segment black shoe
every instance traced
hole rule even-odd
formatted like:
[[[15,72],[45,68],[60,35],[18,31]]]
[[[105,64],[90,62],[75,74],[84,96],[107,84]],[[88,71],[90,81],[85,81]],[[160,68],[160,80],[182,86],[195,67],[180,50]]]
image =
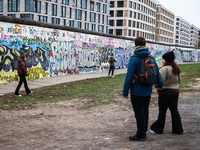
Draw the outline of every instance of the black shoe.
[[[139,137],[137,135],[129,137],[129,140],[132,141],[144,141],[148,138],[146,137],[142,137],[144,138]]]
[[[184,133],[182,132],[171,132],[174,134],[179,134],[180,135]]]

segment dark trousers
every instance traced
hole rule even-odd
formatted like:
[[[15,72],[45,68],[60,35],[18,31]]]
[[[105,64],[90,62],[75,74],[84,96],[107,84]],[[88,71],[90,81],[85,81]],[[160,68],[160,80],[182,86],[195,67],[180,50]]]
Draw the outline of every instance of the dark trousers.
[[[146,133],[148,129],[148,125],[149,111],[149,105],[151,96],[144,96],[146,97],[131,95],[131,102],[133,107],[134,113],[135,111],[135,116],[137,124],[137,131],[136,135],[141,138],[144,138],[146,135]]]
[[[114,66],[110,66],[108,75],[110,75],[111,70],[112,72],[112,77],[114,74],[114,69],[115,67]]]
[[[178,94],[174,96],[166,95],[159,96],[158,102],[159,110],[158,120],[154,122],[150,128],[152,130],[158,133],[162,134],[164,129],[166,116],[166,112],[169,107],[170,113],[171,111],[172,125],[172,132],[174,133],[178,133],[178,134],[183,132],[183,128],[182,126],[180,114],[179,114],[177,106],[178,104],[178,98],[179,94]]]
[[[26,78],[24,74],[19,74],[20,80],[18,85],[15,91],[15,95],[19,95],[19,91],[22,84],[24,81],[24,86],[27,94],[28,94],[32,91],[29,90],[29,88],[27,84]]]

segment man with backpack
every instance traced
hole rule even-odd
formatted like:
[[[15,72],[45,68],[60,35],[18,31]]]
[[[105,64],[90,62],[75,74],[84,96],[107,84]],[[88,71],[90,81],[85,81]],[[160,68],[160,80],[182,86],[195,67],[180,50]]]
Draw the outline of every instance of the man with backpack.
[[[110,75],[110,72],[112,75],[113,78],[114,76],[115,62],[116,62],[115,57],[114,59],[113,52],[110,57],[108,62],[110,63],[110,66],[108,75]],[[111,72],[112,71],[112,74]]]
[[[132,106],[134,111],[137,124],[137,131],[135,135],[129,137],[130,142],[131,141],[145,141],[147,138],[146,133],[148,129],[149,104],[152,92],[152,85],[156,83],[161,90],[163,88],[163,84],[159,70],[154,57],[150,55],[150,51],[146,45],[146,40],[142,37],[137,37],[135,40],[135,46],[134,54],[130,59],[126,76],[123,89],[123,95],[127,100],[128,98],[128,93],[130,88],[131,100]]]

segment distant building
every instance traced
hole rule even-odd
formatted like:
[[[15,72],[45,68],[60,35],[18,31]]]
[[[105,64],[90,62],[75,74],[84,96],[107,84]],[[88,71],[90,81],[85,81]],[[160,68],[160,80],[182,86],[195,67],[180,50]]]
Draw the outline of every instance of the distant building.
[[[39,21],[44,22],[66,26],[76,27],[81,29],[90,30],[103,33],[108,33],[109,31],[109,0],[53,0],[0,0],[0,15],[4,15],[14,17],[22,18],[26,19]]]
[[[156,36],[155,41],[159,43],[162,43],[173,44],[174,34],[174,21],[175,17],[174,13],[173,13],[161,5],[159,5],[161,4],[157,5],[156,14],[156,30],[155,34]]]
[[[148,40],[153,41],[155,41],[155,35],[156,5],[156,0],[110,0],[110,26],[109,33],[115,35],[120,35],[131,38],[134,38],[138,36],[142,36]]]
[[[198,31],[199,31],[198,27],[197,27],[192,24],[190,28],[190,46],[194,47],[198,45],[199,36],[197,35],[199,34]]]
[[[190,43],[190,28],[191,26],[189,22],[178,16],[176,16],[175,18],[174,27],[175,25],[174,31],[175,35],[174,36],[174,44],[177,45],[187,46],[191,46]]]

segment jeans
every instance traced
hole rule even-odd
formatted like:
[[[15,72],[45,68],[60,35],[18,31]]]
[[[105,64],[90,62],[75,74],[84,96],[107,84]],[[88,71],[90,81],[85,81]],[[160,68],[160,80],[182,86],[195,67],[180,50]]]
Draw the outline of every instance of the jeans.
[[[137,131],[136,136],[142,138],[144,138],[146,135],[146,133],[148,129],[148,125],[149,111],[149,105],[151,96],[139,96],[131,95],[131,102],[133,107],[134,113],[135,111],[135,116],[137,124]]]
[[[157,133],[158,133],[162,134],[164,129],[166,116],[166,112],[169,107],[170,113],[171,111],[172,125],[172,131],[173,133],[177,133],[179,134],[183,132],[183,128],[182,126],[180,114],[179,114],[177,106],[178,104],[178,98],[179,94],[175,95],[177,96],[165,95],[159,96],[158,102],[159,110],[158,120],[154,122],[150,128],[152,130]]]
[[[114,69],[115,67],[114,66],[110,66],[108,75],[110,75],[111,70],[112,72],[112,77],[114,74]]]
[[[18,85],[15,91],[15,95],[19,95],[19,91],[22,84],[24,81],[24,86],[27,94],[31,93],[31,92],[27,84],[26,78],[24,74],[19,74],[20,80]]]

